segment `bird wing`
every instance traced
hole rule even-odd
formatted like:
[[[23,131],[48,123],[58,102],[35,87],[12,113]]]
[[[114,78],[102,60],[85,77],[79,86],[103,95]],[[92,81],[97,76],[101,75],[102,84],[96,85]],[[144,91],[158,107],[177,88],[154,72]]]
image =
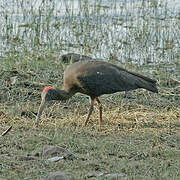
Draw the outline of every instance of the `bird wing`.
[[[65,73],[65,84],[67,87],[66,89],[70,88],[75,87],[76,91],[79,92],[92,96],[97,97],[103,94],[109,94],[114,93],[120,91],[126,91],[133,90],[138,88],[142,88],[155,92],[157,92],[156,84],[156,81],[142,75],[136,73],[130,72],[120,67],[106,62],[98,61],[89,61],[85,62],[78,62],[71,65],[67,69]]]
[[[103,94],[109,94],[114,93],[120,91],[130,90],[135,89],[136,85],[135,82],[132,77],[134,76],[125,71],[119,71],[119,70],[114,68],[113,66],[112,70],[108,65],[108,69],[105,65],[104,67],[93,69],[93,73],[92,71],[83,76],[79,76],[78,79],[81,85],[86,93],[87,94],[91,96],[97,97]]]

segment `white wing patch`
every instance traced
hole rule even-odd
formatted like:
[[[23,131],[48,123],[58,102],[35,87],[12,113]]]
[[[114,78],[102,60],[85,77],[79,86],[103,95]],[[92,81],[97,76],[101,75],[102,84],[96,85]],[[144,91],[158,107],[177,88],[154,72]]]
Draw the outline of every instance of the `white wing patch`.
[[[103,73],[101,72],[97,72],[98,75],[103,75]]]

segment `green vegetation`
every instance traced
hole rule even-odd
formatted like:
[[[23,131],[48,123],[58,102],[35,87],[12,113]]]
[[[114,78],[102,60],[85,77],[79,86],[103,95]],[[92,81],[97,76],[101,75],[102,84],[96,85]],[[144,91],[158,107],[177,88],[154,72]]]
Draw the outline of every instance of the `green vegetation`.
[[[49,172],[60,171],[74,175],[78,179],[85,179],[88,173],[116,173],[125,174],[128,179],[172,179],[176,180],[180,178],[180,73],[179,52],[180,18],[178,13],[170,11],[164,2],[156,0],[140,1],[136,3],[121,4],[113,1],[111,5],[105,5],[100,1],[91,2],[86,1],[72,1],[73,6],[63,0],[61,6],[65,5],[64,10],[58,10],[59,4],[55,1],[38,1],[41,3],[27,4],[28,1],[18,0],[13,2],[3,1],[0,15],[1,23],[0,29],[2,45],[0,51],[0,133],[12,125],[12,129],[7,135],[0,137],[0,177],[7,179],[43,179]],[[98,127],[98,109],[95,109],[87,127],[82,127],[89,107],[89,102],[86,96],[78,94],[66,102],[53,102],[49,104],[42,117],[42,122],[38,128],[34,126],[35,116],[39,107],[41,90],[48,85],[62,87],[63,81],[63,72],[66,64],[61,63],[60,56],[68,52],[73,52],[104,59],[128,69],[148,76],[158,80],[159,94],[153,94],[144,90],[139,90],[128,93],[128,97],[124,99],[124,93],[119,93],[101,96],[103,107],[103,117],[106,123],[102,127]],[[78,158],[62,160],[55,162],[49,162],[41,155],[44,145],[55,145],[63,147],[69,150]],[[31,160],[24,159],[21,157],[35,157]]]

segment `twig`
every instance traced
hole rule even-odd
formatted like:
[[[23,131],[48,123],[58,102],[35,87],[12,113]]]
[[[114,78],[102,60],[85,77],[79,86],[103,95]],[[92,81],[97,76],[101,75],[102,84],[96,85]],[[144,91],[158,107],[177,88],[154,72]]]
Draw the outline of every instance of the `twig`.
[[[180,84],[180,81],[178,79],[172,78],[170,79],[179,84]]]
[[[173,96],[180,97],[180,95],[179,94],[167,93],[159,93],[160,95],[169,96]]]
[[[12,128],[12,126],[10,126],[7,130],[3,132],[0,136],[5,136]]]

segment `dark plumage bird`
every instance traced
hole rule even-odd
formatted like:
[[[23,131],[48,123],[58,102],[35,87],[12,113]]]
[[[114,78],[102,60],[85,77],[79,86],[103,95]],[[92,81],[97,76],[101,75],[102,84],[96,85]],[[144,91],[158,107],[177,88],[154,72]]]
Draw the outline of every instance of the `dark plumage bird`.
[[[62,58],[60,58],[63,63],[70,63],[71,62],[72,63],[80,61],[85,61],[94,60],[94,59],[88,56],[83,55],[74,53],[67,53],[69,54],[65,54],[60,57]]]
[[[45,107],[46,102],[53,100],[64,100],[68,99],[77,93],[81,93],[90,96],[91,100],[90,107],[87,118],[86,117],[85,125],[87,125],[88,121],[93,110],[95,100],[99,106],[99,123],[103,125],[102,114],[102,106],[100,101],[98,97],[104,94],[109,94],[118,92],[123,91],[127,91],[142,88],[146,89],[155,93],[158,93],[158,90],[156,86],[156,81],[142,75],[132,72],[130,72],[113,64],[101,61],[80,61],[82,62],[77,62],[68,66],[64,73],[64,90],[56,89],[50,87],[46,87],[42,92],[42,98],[37,117],[36,122],[38,124],[41,115]]]

